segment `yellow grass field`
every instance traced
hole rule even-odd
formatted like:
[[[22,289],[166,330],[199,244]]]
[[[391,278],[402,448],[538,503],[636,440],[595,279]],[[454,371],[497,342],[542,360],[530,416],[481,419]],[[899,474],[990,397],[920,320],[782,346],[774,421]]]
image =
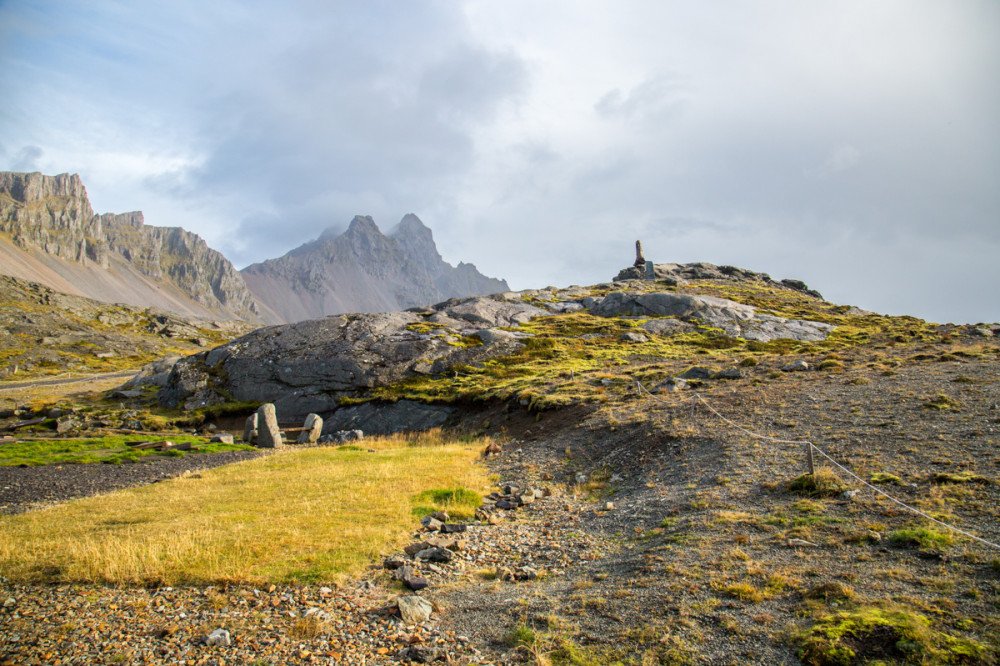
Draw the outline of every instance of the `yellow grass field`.
[[[433,490],[458,489],[488,493],[485,468],[475,463],[483,444],[445,439],[439,434],[364,440],[359,447],[315,448],[287,452],[168,480],[157,484],[79,500],[21,515],[0,517],[0,570],[9,580],[28,582],[100,582],[116,584],[200,584],[234,582],[332,582],[361,572],[373,559],[402,545],[418,523],[414,505]]]

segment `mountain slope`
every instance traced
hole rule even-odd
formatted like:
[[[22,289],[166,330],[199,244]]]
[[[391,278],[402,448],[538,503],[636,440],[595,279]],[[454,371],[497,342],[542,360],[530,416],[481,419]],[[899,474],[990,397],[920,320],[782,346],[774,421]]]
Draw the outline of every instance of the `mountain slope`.
[[[508,287],[505,281],[483,276],[473,265],[461,263],[457,268],[445,262],[437,251],[431,231],[413,214],[407,216],[387,235],[383,235],[370,216],[355,216],[345,233],[338,236],[328,230],[316,240],[305,244],[281,257],[249,266],[241,271],[244,280],[260,304],[264,318],[271,323],[292,322],[346,312],[382,312],[429,304],[453,297],[506,291]]]
[[[78,174],[49,176],[38,173],[0,172],[0,273],[36,282],[62,292],[109,302],[120,302],[143,307],[156,307],[183,315],[205,318],[258,320],[257,307],[236,269],[222,254],[208,247],[202,237],[177,227],[146,226],[141,212],[95,215]]]

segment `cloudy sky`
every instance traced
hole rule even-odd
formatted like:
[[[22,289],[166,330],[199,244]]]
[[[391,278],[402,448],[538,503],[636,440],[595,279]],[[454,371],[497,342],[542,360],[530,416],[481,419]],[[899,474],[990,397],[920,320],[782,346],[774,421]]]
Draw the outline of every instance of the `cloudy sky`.
[[[1000,4],[994,0],[687,1],[649,0],[394,0],[235,0],[142,2],[99,0],[0,0],[0,170],[80,173],[97,212],[145,211],[147,223],[196,230],[240,267],[280,254],[359,214],[371,214],[384,231],[412,211],[431,227],[446,261],[465,260],[519,288],[604,282],[632,261],[636,238],[655,262],[710,261],[801,279],[831,300],[883,312],[954,322],[1000,321]]]

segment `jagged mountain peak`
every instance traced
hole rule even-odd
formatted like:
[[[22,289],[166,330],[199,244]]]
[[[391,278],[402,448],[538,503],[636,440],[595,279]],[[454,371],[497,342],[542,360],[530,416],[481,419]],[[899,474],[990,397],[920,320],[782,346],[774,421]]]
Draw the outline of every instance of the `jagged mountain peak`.
[[[416,214],[408,213],[401,220],[398,224],[389,231],[388,236],[396,236],[402,234],[425,233],[431,236],[431,231]]]
[[[275,314],[271,319],[277,322],[291,322],[348,312],[383,312],[430,304],[457,296],[471,296],[508,290],[506,282],[484,276],[468,263],[456,268],[444,261],[438,252],[430,229],[413,213],[407,215],[385,236],[370,215],[356,215],[342,234],[336,235],[333,226],[322,233],[318,241],[305,244],[281,257],[245,268],[242,273],[252,293]]]
[[[351,221],[347,229],[346,234],[367,234],[371,235],[375,234],[382,235],[380,230],[370,215],[356,215]]]

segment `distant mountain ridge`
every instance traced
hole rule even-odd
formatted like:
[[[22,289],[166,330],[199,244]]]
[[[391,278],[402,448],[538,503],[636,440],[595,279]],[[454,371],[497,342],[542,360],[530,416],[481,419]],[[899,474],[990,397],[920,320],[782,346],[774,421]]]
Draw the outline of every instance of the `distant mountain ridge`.
[[[510,290],[505,280],[483,276],[473,264],[461,263],[456,267],[444,261],[438,251],[431,231],[416,215],[408,214],[387,234],[383,234],[370,216],[356,216],[344,233],[338,235],[331,229],[324,231],[319,237],[289,252],[284,256],[248,266],[241,271],[243,278],[260,305],[262,316],[271,323],[286,323],[349,312],[385,312],[432,304],[451,298],[495,293]]]
[[[61,292],[108,302],[118,302],[145,307],[155,307],[176,313],[203,318],[260,321],[256,304],[236,268],[219,252],[210,248],[200,236],[179,227],[146,226],[142,212],[95,215],[78,174],[44,175],[40,173],[0,172],[0,263],[4,274],[36,282]]]

